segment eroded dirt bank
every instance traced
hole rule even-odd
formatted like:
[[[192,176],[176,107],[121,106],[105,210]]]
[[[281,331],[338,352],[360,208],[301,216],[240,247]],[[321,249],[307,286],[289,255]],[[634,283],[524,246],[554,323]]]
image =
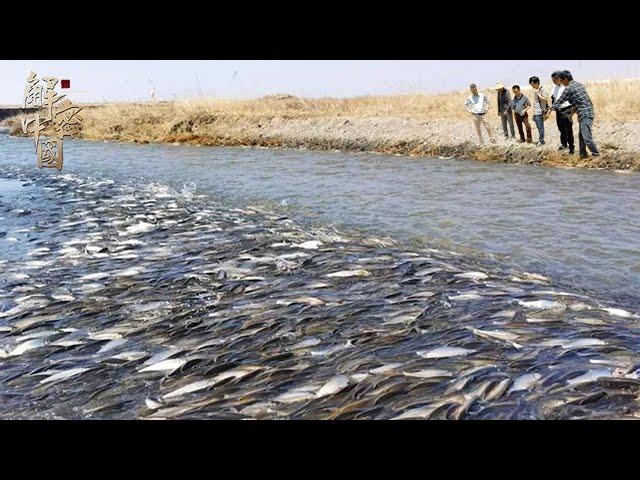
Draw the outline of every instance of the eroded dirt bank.
[[[545,122],[547,146],[538,147],[533,144],[520,144],[512,140],[505,140],[497,115],[490,117],[498,143],[480,145],[471,119],[436,119],[409,117],[297,117],[258,115],[179,115],[169,107],[147,112],[140,110],[134,115],[101,115],[99,108],[86,113],[86,125],[83,135],[84,139],[146,143],[174,143],[207,146],[239,146],[370,152],[415,156],[442,156],[474,159],[480,161],[502,163],[535,164],[548,166],[598,168],[618,170],[640,170],[640,121],[614,123],[594,122],[594,137],[601,150],[601,156],[581,160],[577,154],[578,128],[574,120],[574,134],[576,141],[576,154],[570,155],[557,150],[560,144],[554,116]],[[14,134],[21,134],[19,117],[5,121]],[[537,141],[538,135],[532,121],[533,139]]]

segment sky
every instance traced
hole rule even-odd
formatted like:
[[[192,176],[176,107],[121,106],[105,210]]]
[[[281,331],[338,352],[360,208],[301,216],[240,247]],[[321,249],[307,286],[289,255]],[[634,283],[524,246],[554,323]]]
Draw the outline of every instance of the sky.
[[[579,81],[640,77],[640,61],[574,60],[417,60],[413,61],[377,60],[289,60],[285,61],[257,60],[146,61],[84,60],[0,60],[0,105],[16,105],[22,102],[26,78],[31,70],[40,77],[49,76],[71,80],[71,89],[67,93],[74,102],[127,101],[148,101],[152,87],[158,100],[187,99],[197,97],[250,98],[279,93],[308,97],[342,97],[412,93],[441,93],[465,89],[471,83],[475,83],[481,88],[493,87],[499,80],[506,85],[517,83],[525,86],[530,76],[537,75],[546,83],[550,83],[549,74],[555,70],[568,68]]]

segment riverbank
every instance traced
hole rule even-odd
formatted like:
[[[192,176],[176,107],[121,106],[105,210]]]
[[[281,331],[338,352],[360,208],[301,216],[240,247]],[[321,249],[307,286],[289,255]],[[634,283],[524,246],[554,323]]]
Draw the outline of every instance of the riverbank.
[[[146,143],[165,143],[210,146],[236,146],[372,152],[413,156],[439,156],[468,158],[486,162],[532,164],[549,166],[599,168],[619,170],[640,170],[640,105],[626,99],[638,98],[632,92],[640,89],[640,80],[587,85],[596,109],[594,136],[601,149],[601,157],[584,159],[558,151],[559,137],[553,116],[545,122],[547,146],[539,147],[504,139],[499,118],[493,104],[489,119],[498,140],[496,144],[479,145],[472,121],[462,108],[466,92],[441,95],[412,95],[342,99],[305,99],[284,95],[276,95],[254,100],[235,101],[224,100],[151,104],[115,104],[84,111],[84,139]],[[5,122],[15,134],[20,134],[20,119],[16,117]],[[532,121],[533,139],[537,140],[537,131]],[[574,134],[578,142],[577,122],[574,122]],[[485,89],[494,101],[494,92]]]

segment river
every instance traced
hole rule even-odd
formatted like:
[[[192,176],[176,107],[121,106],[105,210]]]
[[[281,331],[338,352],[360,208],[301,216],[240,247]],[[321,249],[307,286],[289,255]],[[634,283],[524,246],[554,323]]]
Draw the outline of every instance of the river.
[[[484,255],[526,270],[549,276],[558,283],[602,295],[627,305],[638,305],[640,295],[640,174],[496,164],[456,159],[431,159],[348,153],[234,148],[215,148],[163,145],[139,145],[65,140],[65,172],[131,181],[142,179],[181,188],[186,185],[235,205],[259,203],[282,209],[300,221],[329,224],[387,235],[403,241],[455,250],[473,255]],[[31,139],[0,136],[0,161],[32,166],[35,162]],[[44,170],[42,174],[51,175],[56,173]]]
[[[468,419],[640,418],[640,329],[638,303],[639,176],[631,174],[488,164],[452,159],[424,159],[330,152],[280,151],[66,141],[64,171],[36,168],[32,139],[0,137],[0,418],[407,419]]]

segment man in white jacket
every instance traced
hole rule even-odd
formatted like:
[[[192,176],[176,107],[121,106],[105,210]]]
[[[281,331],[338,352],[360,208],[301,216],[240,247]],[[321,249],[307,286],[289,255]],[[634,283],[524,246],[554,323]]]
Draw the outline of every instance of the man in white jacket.
[[[481,124],[486,129],[491,142],[496,143],[493,132],[486,118],[486,113],[488,112],[490,105],[490,100],[485,94],[479,93],[476,85],[471,83],[470,88],[472,94],[465,102],[465,109],[472,115],[478,136],[481,144],[484,143],[481,130]]]

